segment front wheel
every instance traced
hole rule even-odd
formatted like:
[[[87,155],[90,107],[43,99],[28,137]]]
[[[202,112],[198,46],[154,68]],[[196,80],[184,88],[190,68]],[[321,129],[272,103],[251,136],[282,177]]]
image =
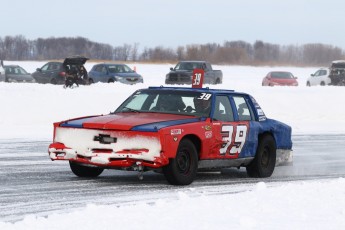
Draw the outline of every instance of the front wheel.
[[[177,150],[176,157],[170,160],[169,164],[163,168],[164,175],[170,184],[177,185],[186,185],[191,184],[196,176],[198,164],[198,158],[197,151],[194,144],[188,139],[183,139],[180,143]]]
[[[259,142],[254,160],[246,167],[248,177],[256,177],[260,178],[269,177],[271,176],[274,170],[276,161],[276,146],[274,138],[270,135],[265,135],[261,137],[263,138],[259,138]]]
[[[79,164],[72,161],[69,161],[70,167],[72,171],[76,176],[81,177],[96,177],[100,175],[103,171],[105,169],[94,167],[90,167]]]

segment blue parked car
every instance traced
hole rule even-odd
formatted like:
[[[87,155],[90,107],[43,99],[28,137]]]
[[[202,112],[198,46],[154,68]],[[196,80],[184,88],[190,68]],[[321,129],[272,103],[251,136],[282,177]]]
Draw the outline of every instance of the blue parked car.
[[[88,75],[90,84],[92,83],[101,82],[109,83],[118,82],[126,84],[130,84],[143,83],[143,77],[135,72],[131,68],[124,64],[110,64],[104,63],[102,64],[97,64],[93,66]]]

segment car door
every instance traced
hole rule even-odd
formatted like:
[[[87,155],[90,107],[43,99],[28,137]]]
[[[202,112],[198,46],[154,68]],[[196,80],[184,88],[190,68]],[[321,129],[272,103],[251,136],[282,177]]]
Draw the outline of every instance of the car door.
[[[38,83],[48,83],[50,82],[50,78],[49,77],[51,73],[50,72],[52,71],[49,71],[50,67],[49,68],[50,64],[51,63],[47,63],[44,65],[39,69],[37,69],[37,70],[33,75],[35,79]]]
[[[93,73],[93,75],[95,82],[108,82],[107,71],[106,67],[104,66],[106,65],[98,65],[95,69]]]
[[[210,84],[214,83],[215,79],[215,77],[213,71],[212,71],[210,66],[208,66],[205,62],[204,64],[203,62],[202,67],[204,70],[204,75],[205,83]]]
[[[322,75],[322,71],[324,70],[319,70],[315,72],[312,76],[310,80],[310,84],[313,86],[315,85],[319,85],[321,83]]]
[[[241,104],[246,102],[243,96],[235,99],[227,95],[216,95],[214,103],[214,109],[211,115],[212,117],[212,129],[215,137],[213,148],[210,152],[212,153],[212,158],[225,159],[236,159],[247,155],[249,154],[242,154],[246,145],[249,128],[249,123],[251,119],[251,115],[245,116],[242,112],[240,117],[239,115],[244,106]]]

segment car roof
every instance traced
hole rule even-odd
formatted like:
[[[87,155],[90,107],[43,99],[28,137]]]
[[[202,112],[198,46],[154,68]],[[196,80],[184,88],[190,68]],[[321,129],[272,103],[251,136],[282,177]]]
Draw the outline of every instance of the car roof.
[[[170,91],[176,91],[195,92],[205,92],[215,94],[234,94],[245,95],[249,95],[249,94],[241,92],[237,92],[233,90],[223,89],[211,89],[207,87],[205,88],[200,88],[182,87],[173,87],[155,86],[151,86],[145,89],[140,89],[143,90],[160,90],[165,91],[163,90]]]
[[[334,60],[336,61],[332,61],[332,63],[336,64],[337,63],[345,63],[345,60]]]
[[[4,68],[9,67],[21,67],[18,65],[5,65],[3,66]]]
[[[272,71],[269,73],[290,73],[292,72],[286,71]]]
[[[120,63],[122,64],[116,63],[101,63],[101,64],[109,66],[112,65],[119,65],[123,66],[127,64],[124,64]]]
[[[206,63],[206,61],[194,60],[186,60],[184,61],[179,61],[179,63],[183,63],[187,62],[187,63],[191,62],[198,63]]]
[[[71,65],[75,64],[76,65],[84,65],[88,59],[89,58],[87,58],[83,56],[72,56],[65,58],[65,59],[63,63],[65,65],[71,64]]]

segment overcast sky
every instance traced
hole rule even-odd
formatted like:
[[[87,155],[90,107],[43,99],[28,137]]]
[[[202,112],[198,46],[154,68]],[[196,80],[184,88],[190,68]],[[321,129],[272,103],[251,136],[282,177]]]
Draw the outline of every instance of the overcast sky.
[[[174,48],[180,45],[212,43],[222,43],[226,41],[242,40],[253,44],[257,40],[282,45],[300,45],[308,43],[320,43],[332,45],[345,49],[345,0],[209,0],[121,0],[97,0],[93,1],[85,0],[29,0],[1,0],[1,18],[0,37],[22,35],[28,39],[55,37],[72,37],[81,36],[95,42],[105,43],[114,46],[139,43],[139,48],[161,46]]]

